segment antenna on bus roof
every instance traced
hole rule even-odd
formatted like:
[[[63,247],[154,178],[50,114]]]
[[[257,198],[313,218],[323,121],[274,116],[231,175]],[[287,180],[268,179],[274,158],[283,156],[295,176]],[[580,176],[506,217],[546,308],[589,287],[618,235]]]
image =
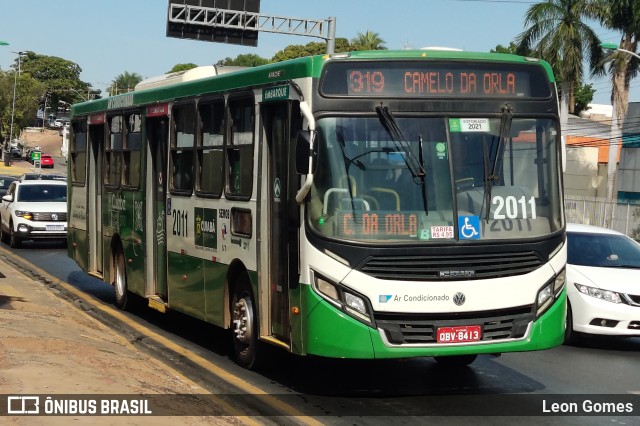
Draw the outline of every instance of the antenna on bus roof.
[[[235,66],[213,65],[209,65],[207,66],[202,66],[183,71],[169,73],[145,79],[136,85],[134,89],[136,91],[161,87],[177,83],[189,81],[216,76],[236,71],[247,68],[248,67]]]

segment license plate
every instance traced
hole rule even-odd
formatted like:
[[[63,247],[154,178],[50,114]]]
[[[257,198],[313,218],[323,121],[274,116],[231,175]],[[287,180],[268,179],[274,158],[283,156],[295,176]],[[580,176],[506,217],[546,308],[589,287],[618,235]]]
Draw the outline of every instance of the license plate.
[[[49,231],[64,231],[65,229],[64,225],[46,225],[46,230]]]
[[[479,341],[481,338],[481,326],[472,325],[472,326],[443,327],[437,328],[437,343],[451,343],[468,342]]]

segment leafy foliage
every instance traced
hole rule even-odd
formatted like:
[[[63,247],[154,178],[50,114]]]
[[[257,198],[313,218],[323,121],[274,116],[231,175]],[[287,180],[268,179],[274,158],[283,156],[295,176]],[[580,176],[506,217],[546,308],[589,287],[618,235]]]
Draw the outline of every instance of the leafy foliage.
[[[600,0],[548,0],[532,5],[527,11],[525,17],[525,26],[529,27],[517,37],[518,50],[526,51],[531,50],[535,56],[545,59],[550,63],[555,73],[563,82],[564,102],[567,107],[574,95],[577,84],[583,81],[583,60],[587,58],[591,70],[597,69],[603,57],[600,40],[594,30],[586,24],[585,20],[597,18],[601,10]]]
[[[240,54],[234,59],[228,57],[224,59],[217,62],[216,65],[231,66],[236,66],[253,67],[267,64],[271,63],[271,60],[261,57],[255,54]]]
[[[384,47],[385,41],[379,37],[378,33],[367,30],[365,33],[358,32],[356,37],[352,38],[351,42],[352,50],[386,50],[386,47]]]
[[[134,90],[136,85],[144,79],[140,74],[134,72],[132,73],[126,71],[117,76],[111,83],[107,90],[111,96],[118,94],[126,93]]]
[[[173,66],[173,68],[167,73],[172,73],[176,72],[185,71],[198,67],[199,66],[193,63],[183,63],[181,64],[177,64]]]
[[[40,99],[46,90],[44,83],[38,81],[27,74],[23,73],[15,80],[16,72],[4,72],[0,71],[0,140],[4,141],[10,139],[11,123],[11,118],[13,102],[13,93],[14,81],[16,84],[16,97],[13,130],[13,137],[15,138],[19,136],[23,128],[33,124]]]
[[[578,114],[582,111],[587,109],[587,105],[592,102],[595,91],[592,84],[581,84],[575,92],[574,105],[574,113]]]
[[[291,45],[280,51],[275,54],[272,59],[272,62],[278,62],[301,57],[324,54],[326,53],[326,43],[320,42],[311,42],[305,45]],[[348,52],[354,50],[349,41],[345,38],[337,38],[335,44],[335,52],[337,53]]]

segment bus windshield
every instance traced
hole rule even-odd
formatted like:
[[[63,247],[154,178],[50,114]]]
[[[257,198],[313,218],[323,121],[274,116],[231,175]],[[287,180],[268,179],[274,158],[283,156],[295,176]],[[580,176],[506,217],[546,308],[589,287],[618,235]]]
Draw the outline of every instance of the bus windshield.
[[[354,241],[413,242],[532,238],[550,234],[562,228],[563,222],[559,190],[558,133],[556,120],[544,118],[504,118],[402,117],[380,114],[372,117],[326,117],[318,120],[319,146],[318,167],[311,193],[308,216],[312,229],[329,238]]]

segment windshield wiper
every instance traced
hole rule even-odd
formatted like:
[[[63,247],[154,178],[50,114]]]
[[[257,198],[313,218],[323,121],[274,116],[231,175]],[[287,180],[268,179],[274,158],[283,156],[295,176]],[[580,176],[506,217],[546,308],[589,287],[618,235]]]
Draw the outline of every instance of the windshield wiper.
[[[422,136],[420,134],[418,139],[419,145],[419,159],[416,159],[415,155],[390,111],[388,107],[382,105],[376,107],[376,111],[383,126],[394,141],[398,149],[404,153],[403,158],[415,182],[416,177],[420,178],[422,193],[424,213],[428,216],[428,200],[426,182],[426,173],[424,165],[423,144]]]
[[[398,126],[390,111],[387,106],[376,106],[376,111],[383,126],[393,140],[396,144],[397,149],[404,153],[403,158],[413,177],[418,177],[427,175],[421,164],[415,156],[401,130]]]
[[[488,171],[489,156],[483,146],[483,152],[485,167],[485,187],[484,196],[486,209],[485,219],[488,223],[491,205],[491,196],[494,183],[500,181],[500,176],[498,173],[498,165],[500,161],[502,148],[506,139],[509,137],[513,113],[513,107],[507,103],[506,105],[502,107],[502,112],[500,128],[500,133],[493,163],[490,171]]]

